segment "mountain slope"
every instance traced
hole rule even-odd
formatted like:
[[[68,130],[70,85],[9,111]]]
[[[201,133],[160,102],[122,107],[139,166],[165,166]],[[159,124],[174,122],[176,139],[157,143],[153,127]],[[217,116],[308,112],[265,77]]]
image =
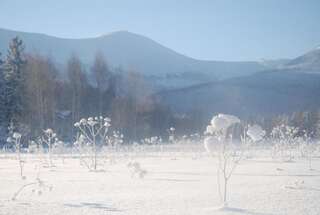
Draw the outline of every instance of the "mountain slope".
[[[312,110],[320,107],[320,75],[314,74],[310,74],[288,71],[271,71],[258,73],[250,76],[235,78],[223,81],[200,85],[178,90],[174,90],[163,92],[157,95],[161,101],[168,105],[177,113],[189,113],[195,111],[201,112],[204,116],[209,117],[214,113],[222,112],[226,113],[235,114],[239,116],[267,115],[286,113],[295,111]]]
[[[142,73],[147,76],[153,76],[165,78],[164,83],[170,77],[172,82],[176,79],[180,80],[184,76],[188,76],[191,82],[202,83],[203,80],[210,80],[221,79],[252,74],[252,73],[266,69],[267,67],[257,62],[233,62],[207,61],[197,60],[180,54],[170,49],[165,47],[154,41],[143,36],[124,31],[120,31],[96,38],[78,39],[64,39],[41,34],[20,32],[0,29],[0,51],[5,53],[9,42],[14,36],[19,36],[25,41],[27,52],[36,53],[53,57],[57,63],[64,64],[71,54],[77,54],[84,63],[88,65],[92,63],[94,55],[98,51],[102,52],[113,67],[121,66],[126,69],[131,69]]]
[[[303,72],[319,72],[320,74],[320,46],[308,52],[307,53],[292,60],[286,64],[285,63],[284,68],[291,69],[299,70]]]

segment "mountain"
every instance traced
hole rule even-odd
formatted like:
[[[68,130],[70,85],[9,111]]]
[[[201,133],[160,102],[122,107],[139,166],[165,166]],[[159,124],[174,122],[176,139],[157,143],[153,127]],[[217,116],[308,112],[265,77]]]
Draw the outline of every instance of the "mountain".
[[[320,46],[310,51],[305,54],[294,59],[290,61],[282,67],[288,69],[292,69],[299,70],[303,72],[316,72],[320,73]]]
[[[239,77],[221,81],[209,83],[177,90],[170,90],[157,94],[158,99],[170,107],[175,113],[184,114],[189,114],[195,112],[201,113],[205,119],[209,118],[215,113],[223,112],[243,117],[247,117],[257,115],[270,115],[288,113],[296,111],[313,110],[320,108],[320,75],[316,74],[286,71],[280,71],[261,72],[245,77]]]
[[[275,69],[283,67],[285,65],[291,61],[291,59],[279,59],[271,60],[265,59],[261,59],[260,61],[260,65],[261,64],[269,68],[270,69]]]
[[[121,31],[94,38],[78,39],[64,39],[41,34],[20,32],[0,29],[0,51],[5,53],[9,42],[13,37],[18,36],[24,40],[27,52],[50,56],[59,64],[63,66],[72,54],[77,54],[89,70],[95,54],[99,51],[104,54],[110,65],[114,68],[120,66],[127,70],[132,70],[142,73],[146,79],[156,90],[156,97],[177,113],[200,112],[208,117],[213,113],[222,112],[234,114],[241,116],[278,114],[296,111],[315,109],[320,107],[320,46],[294,59],[264,60],[257,62],[241,62],[207,61],[194,59],[178,53],[146,37],[125,31]]]
[[[64,65],[67,60],[73,53],[79,56],[88,69],[93,60],[94,56],[97,51],[102,52],[111,66],[116,67],[120,66],[125,69],[140,72],[152,81],[157,87],[172,88],[178,88],[220,79],[224,79],[228,78],[253,74],[255,72],[270,68],[270,67],[258,62],[234,62],[212,61],[197,60],[178,53],[146,37],[125,31],[121,31],[94,38],[78,39],[66,39],[35,33],[29,33],[0,29],[0,52],[5,53],[9,42],[13,37],[18,36],[23,39],[26,46],[26,51],[52,57],[58,64]]]

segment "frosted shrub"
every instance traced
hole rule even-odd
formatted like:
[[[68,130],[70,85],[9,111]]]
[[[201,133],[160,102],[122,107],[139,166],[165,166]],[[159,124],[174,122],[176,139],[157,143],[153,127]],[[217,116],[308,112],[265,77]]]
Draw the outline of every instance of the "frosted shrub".
[[[9,144],[13,144],[15,151],[17,154],[17,158],[19,165],[20,171],[20,175],[22,179],[26,179],[26,175],[25,177],[23,173],[25,162],[22,158],[21,155],[21,134],[17,132],[13,132],[7,139],[7,141]]]
[[[143,139],[141,142],[144,144],[150,145],[154,145],[161,144],[162,142],[162,141],[161,137],[154,136],[152,137]]]
[[[108,145],[114,147],[121,146],[119,145],[123,144],[124,135],[122,134],[118,131],[113,131],[113,132],[111,136],[107,138]]]
[[[66,163],[64,162],[65,158],[64,156],[65,150],[65,143],[63,141],[59,140],[58,139],[54,145],[54,148],[52,150],[53,153],[58,155],[62,162],[62,164]]]
[[[144,169],[142,169],[140,163],[136,161],[130,161],[127,165],[127,166],[129,169],[131,173],[131,176],[132,178],[136,176],[140,178],[144,178],[144,177],[147,173],[148,172]]]
[[[53,158],[53,149],[57,147],[58,147],[58,145],[62,143],[57,137],[56,133],[51,129],[49,128],[43,131],[44,135],[43,135],[40,140],[41,144],[42,145],[47,147],[48,155],[49,165],[50,167],[54,167]]]
[[[301,137],[297,138],[297,142],[299,145],[299,149],[301,157],[307,159],[308,162],[309,170],[313,170],[312,165],[312,157],[313,157],[317,150],[316,143],[312,141],[310,137],[308,136],[306,132],[303,133],[305,134]]]
[[[38,194],[38,195],[42,195],[43,191],[46,190],[52,191],[52,186],[49,186],[44,183],[45,182],[40,179],[41,178],[37,178],[34,182],[32,182],[25,184],[22,186],[16,191],[11,199],[13,201],[17,200],[18,195],[22,192],[27,188],[29,187],[33,187],[32,192]]]
[[[190,136],[190,140],[193,142],[199,142],[201,138],[201,136],[197,133],[192,134]]]
[[[174,143],[175,139],[175,128],[174,127],[170,127],[168,130],[169,136],[169,141],[170,143]]]
[[[228,182],[232,175],[234,171],[242,156],[242,152],[239,147],[234,144],[232,140],[232,135],[228,135],[227,130],[237,123],[240,123],[240,120],[235,116],[223,114],[219,114],[213,117],[209,125],[208,125],[205,133],[207,136],[205,139],[205,146],[206,150],[212,154],[215,153],[218,159],[217,178],[218,176],[218,188],[220,197],[223,203],[223,207],[227,207]],[[223,184],[220,182],[222,177]]]
[[[31,153],[39,153],[39,148],[36,142],[32,140],[32,141],[29,142],[28,147],[28,152]]]
[[[297,136],[298,130],[299,129],[294,127],[285,125],[281,125],[273,128],[271,134],[272,139],[274,143],[273,145],[272,154],[273,152],[273,157],[279,157],[284,161],[288,162],[293,161],[294,157],[293,153],[295,148],[297,147],[297,142],[298,138]]]
[[[24,191],[28,188],[32,188],[32,193],[36,193],[38,195],[42,195],[43,192],[47,190],[50,191],[51,191],[53,187],[51,185],[47,185],[40,177],[40,170],[38,167],[38,171],[37,176],[35,180],[29,183],[27,183],[21,186],[14,194],[11,199],[13,201],[17,200],[17,197]]]
[[[257,142],[262,140],[264,137],[266,133],[260,126],[255,124],[256,125],[249,126],[247,132],[246,132],[249,137],[250,137],[253,142]]]
[[[156,152],[161,153],[163,152],[163,145],[162,138],[157,136],[151,136],[153,137],[145,138],[140,141],[141,143],[141,144],[137,146],[140,147],[140,152],[142,152],[146,153],[145,149],[151,149],[151,147],[147,147],[147,145],[152,146],[152,147]]]
[[[105,156],[104,156],[109,162],[109,164],[115,164],[116,162],[116,156],[112,153],[108,153],[110,149],[114,151],[112,152],[118,152],[118,151],[123,143],[124,141],[124,135],[122,134],[118,131],[113,131],[111,135],[107,136],[106,137],[106,143],[103,147],[102,152]]]
[[[207,153],[211,154],[209,155],[214,155],[214,152],[217,152],[219,144],[219,140],[220,141],[217,136],[207,135],[204,139],[204,147]]]
[[[111,121],[108,117],[104,118],[101,116],[99,117],[90,117],[87,119],[81,119],[78,123],[77,121],[74,125],[78,130],[80,134],[77,139],[76,143],[74,144],[79,145],[86,145],[90,147],[91,147],[90,159],[90,163],[86,162],[85,161],[87,167],[91,170],[97,171],[97,155],[98,151],[97,148],[98,144],[102,145],[107,143],[108,142],[108,138],[107,136],[108,130],[111,125]]]
[[[265,137],[266,133],[259,125],[255,124],[253,125],[249,125],[245,135],[242,137],[242,141],[245,145],[247,147],[248,153],[252,152],[250,149],[263,139]],[[247,156],[252,157],[252,153],[249,155]],[[248,136],[249,138],[246,137]]]
[[[79,157],[80,165],[85,166],[89,169],[91,169],[91,164],[89,164],[85,158],[86,158],[86,154],[91,154],[92,152],[92,148],[91,150],[90,144],[86,139],[84,135],[80,134],[81,135],[77,135],[76,141],[73,143],[73,147],[76,149],[79,154]]]

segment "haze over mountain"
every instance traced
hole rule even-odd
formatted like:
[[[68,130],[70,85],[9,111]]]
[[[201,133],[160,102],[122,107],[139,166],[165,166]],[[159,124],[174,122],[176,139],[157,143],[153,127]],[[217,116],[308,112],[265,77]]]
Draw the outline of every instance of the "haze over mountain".
[[[186,114],[194,112],[202,113],[204,119],[215,113],[224,112],[241,116],[264,115],[272,115],[289,113],[297,111],[315,110],[320,107],[320,48],[318,47],[292,60],[285,60],[277,61],[265,62],[274,65],[275,69],[268,70],[250,75],[223,80],[194,86],[181,89],[162,92],[157,95],[160,100],[169,106],[177,113],[182,113]]]
[[[64,64],[72,54],[78,55],[81,60],[88,66],[92,63],[94,56],[98,51],[103,53],[112,67],[116,67],[120,66],[127,70],[133,70],[141,73],[155,81],[157,86],[164,86],[167,88],[174,88],[187,86],[215,80],[247,75],[270,68],[270,65],[258,62],[237,62],[207,61],[194,59],[178,53],[146,37],[125,31],[120,31],[94,38],[78,39],[66,39],[54,37],[42,34],[20,32],[2,29],[0,29],[0,51],[5,54],[9,42],[14,36],[18,36],[23,39],[26,46],[26,51],[30,53],[37,53],[43,55],[52,57],[58,64]]]
[[[163,92],[157,95],[163,103],[167,104],[175,112],[180,114],[201,113],[204,120],[215,113],[223,112],[245,117],[257,115],[272,115],[290,113],[297,111],[315,110],[320,107],[320,75],[316,74],[281,71],[271,71],[269,72],[261,72],[250,76],[234,78],[222,81],[199,85],[182,89]]]
[[[121,67],[126,70],[131,70],[142,73],[150,85],[158,92],[157,97],[174,111],[187,113],[191,111],[201,111],[207,117],[214,112],[227,112],[238,115],[255,114],[275,114],[315,108],[320,106],[320,76],[315,74],[320,74],[320,48],[316,48],[294,59],[263,60],[258,62],[240,62],[206,61],[191,58],[178,53],[146,37],[125,31],[120,31],[94,38],[80,39],[63,39],[42,34],[19,32],[0,29],[0,52],[5,53],[10,40],[15,36],[22,38],[26,46],[26,51],[52,57],[59,65],[64,65],[72,54],[76,54],[89,69],[96,53],[102,51],[112,68]]]
[[[298,57],[292,60],[286,64],[285,63],[284,68],[291,69],[295,69],[300,70],[306,72],[316,72],[320,73],[320,46],[319,46],[314,49],[301,56]]]

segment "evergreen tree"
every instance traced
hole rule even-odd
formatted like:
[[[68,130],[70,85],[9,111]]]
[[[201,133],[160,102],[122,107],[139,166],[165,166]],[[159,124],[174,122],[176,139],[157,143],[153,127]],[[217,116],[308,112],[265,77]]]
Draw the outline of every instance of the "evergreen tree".
[[[2,53],[0,52],[0,71],[2,68],[2,66],[4,62],[3,63],[2,56],[1,57]]]
[[[1,57],[2,54],[0,52],[0,114],[1,112],[0,117],[0,126],[3,126],[3,122],[4,120],[3,116],[2,112],[3,114],[4,104],[4,91],[5,87],[4,82],[3,65],[4,62],[3,61]]]
[[[23,100],[24,88],[24,77],[23,72],[26,61],[23,56],[24,46],[22,40],[15,36],[10,43],[4,66],[4,70],[3,74],[4,76],[4,85],[3,104],[4,108],[3,112],[4,118],[4,123],[7,127],[10,123],[17,124],[21,121],[24,108]]]

